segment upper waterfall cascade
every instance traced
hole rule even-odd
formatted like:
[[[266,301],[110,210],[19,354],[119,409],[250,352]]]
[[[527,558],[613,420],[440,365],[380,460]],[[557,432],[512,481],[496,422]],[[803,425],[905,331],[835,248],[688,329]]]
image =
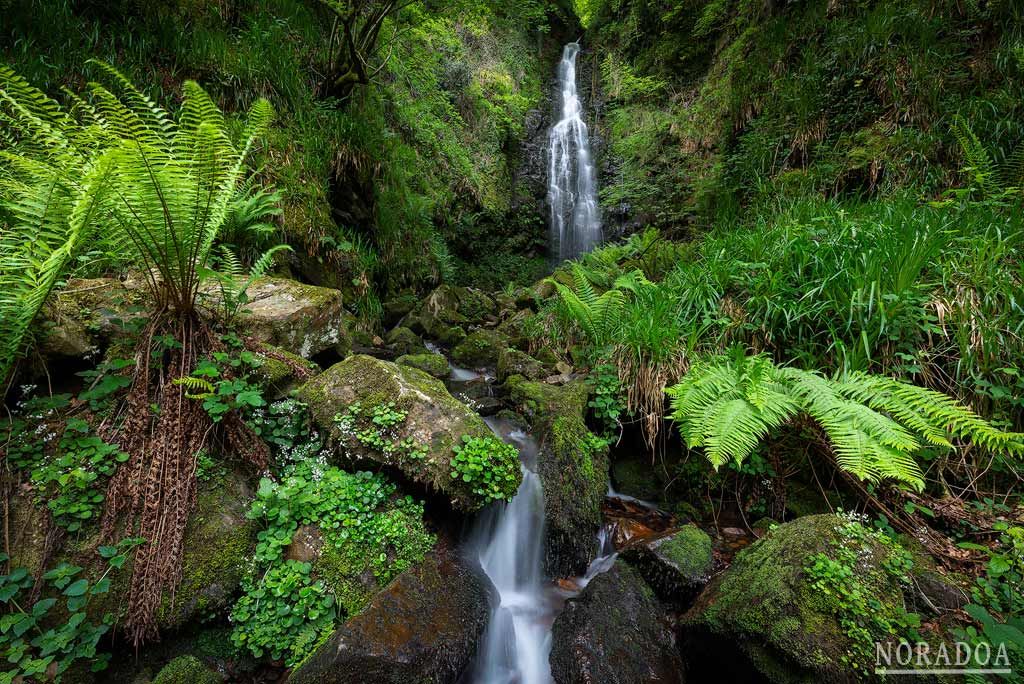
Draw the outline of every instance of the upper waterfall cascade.
[[[577,61],[580,51],[579,43],[571,43],[565,46],[558,70],[558,78],[561,94],[561,118],[551,129],[549,137],[549,178],[548,196],[551,212],[550,222],[551,252],[560,261],[575,258],[597,246],[602,240],[601,218],[598,205],[596,176],[591,152],[588,127],[583,120],[582,106],[577,87]]]

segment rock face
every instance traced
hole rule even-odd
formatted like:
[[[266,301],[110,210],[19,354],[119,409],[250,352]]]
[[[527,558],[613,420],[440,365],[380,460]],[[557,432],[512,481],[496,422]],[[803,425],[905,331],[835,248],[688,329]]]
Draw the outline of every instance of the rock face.
[[[492,434],[480,417],[449,394],[441,382],[418,369],[356,354],[335,365],[304,385],[298,392],[299,399],[308,404],[311,416],[320,429],[332,438],[339,460],[346,464],[368,463],[396,469],[406,477],[446,497],[458,508],[469,511],[478,509],[481,503],[472,494],[470,486],[452,475],[452,447],[461,442],[462,436],[485,437]],[[393,402],[397,411],[405,412],[407,416],[384,436],[391,442],[407,440],[426,449],[422,457],[410,458],[400,449],[387,453],[360,442],[335,419],[357,401],[365,414],[375,407]]]
[[[542,363],[525,353],[511,348],[505,348],[499,355],[497,361],[497,377],[499,381],[503,382],[513,375],[520,375],[529,380],[539,380],[546,376],[546,372]]]
[[[596,551],[595,536],[602,523],[601,506],[607,491],[608,463],[607,448],[590,433],[584,422],[587,404],[588,390],[582,380],[558,387],[541,382],[526,381],[522,376],[512,376],[505,383],[512,401],[521,413],[529,418],[541,445],[539,472],[544,490],[546,524],[545,569],[552,576],[560,577],[582,574]]]
[[[423,371],[436,378],[441,379],[447,378],[450,373],[450,367],[446,358],[442,354],[428,353],[404,355],[395,360],[397,364],[409,366]]]
[[[550,658],[554,680],[560,684],[680,684],[684,681],[682,664],[672,631],[664,623],[664,610],[657,602],[652,591],[634,569],[617,562],[609,571],[594,578],[579,596],[569,600],[553,626],[553,644]]]
[[[489,616],[487,581],[480,577],[453,551],[440,548],[427,556],[421,564],[403,573],[373,599],[363,612],[348,621],[291,675],[290,684],[411,684],[452,682],[470,662]]]
[[[839,545],[842,519],[834,514],[806,516],[780,526],[738,554],[730,568],[713,580],[684,617],[684,653],[694,654],[688,660],[695,669],[705,665],[723,681],[757,672],[771,682],[858,682],[853,668],[843,660],[854,644],[826,603],[821,591],[814,588],[805,571],[809,558],[820,552],[830,554]],[[890,552],[876,541],[865,540],[858,552],[857,576],[880,604],[879,612],[893,613],[904,604],[899,583],[888,579],[883,566]],[[716,657],[718,653],[731,655],[723,660]]]
[[[649,542],[638,544],[623,552],[623,557],[636,567],[643,577],[663,601],[675,606],[686,606],[707,583],[713,565],[712,544],[711,538],[696,525],[688,524],[673,534]]]
[[[249,300],[239,318],[239,325],[259,341],[278,346],[306,359],[333,348],[343,357],[351,350],[351,339],[345,324],[341,291],[308,285],[282,278],[260,278],[247,291]]]

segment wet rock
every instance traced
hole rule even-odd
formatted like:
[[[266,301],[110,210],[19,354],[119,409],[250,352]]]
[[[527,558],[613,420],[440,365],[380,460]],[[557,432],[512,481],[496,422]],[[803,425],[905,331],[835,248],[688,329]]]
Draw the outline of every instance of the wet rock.
[[[438,379],[444,379],[448,377],[450,373],[450,368],[447,359],[441,354],[427,352],[423,353],[400,356],[395,362],[401,365],[404,365],[419,369]]]
[[[527,309],[522,309],[510,315],[499,324],[496,329],[509,338],[509,345],[523,351],[529,351],[529,331],[530,321],[536,316],[533,312]]]
[[[835,550],[843,542],[842,527],[846,520],[833,514],[807,516],[779,526],[737,554],[731,566],[708,585],[684,617],[684,655],[695,668],[709,667],[707,674],[727,679],[756,672],[771,682],[848,682],[859,681],[848,659],[856,646],[804,569],[810,558],[821,552],[834,558]],[[884,570],[893,550],[873,538],[857,539],[857,579],[878,602],[877,613],[893,618],[902,611],[904,603],[901,585]],[[720,668],[718,654],[732,654]]]
[[[385,341],[394,351],[397,355],[416,355],[424,353],[427,351],[421,338],[414,332],[408,328],[400,326],[389,331],[385,337]]]
[[[289,680],[291,684],[406,684],[453,682],[470,662],[489,616],[487,581],[477,575],[454,551],[439,548],[426,557],[422,563],[400,575],[385,589],[376,595],[363,612],[349,620],[294,672]]]
[[[383,322],[386,327],[392,327],[413,310],[419,302],[419,298],[413,293],[405,293],[383,303]]]
[[[345,465],[384,466],[398,470],[406,477],[447,498],[459,509],[473,511],[482,504],[472,493],[471,486],[452,475],[452,447],[466,435],[473,437],[491,436],[491,432],[478,415],[450,395],[441,382],[420,370],[361,355],[355,355],[333,366],[301,387],[298,392],[299,399],[308,405],[312,419],[323,432],[331,437],[337,461]],[[410,458],[400,449],[389,453],[364,445],[343,429],[335,418],[358,401],[365,413],[380,405],[394,402],[396,410],[407,413],[405,419],[388,431],[387,439],[397,442],[408,439],[427,450],[421,458]]]
[[[247,291],[248,301],[238,316],[238,327],[257,340],[283,348],[304,358],[309,358],[328,350],[335,350],[341,356],[347,355],[351,348],[351,337],[346,325],[341,291],[303,284],[289,279],[265,277],[257,280]],[[216,312],[219,305],[219,289],[209,286],[200,293],[200,301]]]
[[[473,332],[453,348],[451,353],[452,359],[456,364],[469,367],[496,366],[500,353],[508,347],[508,338],[500,332],[488,329],[481,329]]]
[[[224,681],[219,675],[208,668],[198,659],[190,655],[184,655],[176,658],[169,662],[156,676],[151,684],[220,684]]]
[[[659,604],[650,588],[633,568],[617,561],[609,571],[594,578],[578,597],[569,599],[553,625],[551,661],[553,678],[560,684],[680,684],[684,681],[683,668],[673,633],[664,622],[664,610]]]
[[[657,502],[662,498],[664,486],[659,475],[657,467],[646,454],[633,453],[616,456],[611,465],[611,478],[615,491],[644,501]]]
[[[663,601],[676,606],[686,606],[708,582],[713,565],[712,540],[705,532],[695,525],[689,524],[669,536],[636,545],[623,552],[623,557],[635,567]]]
[[[522,376],[529,380],[537,380],[543,377],[546,373],[543,365],[537,360],[525,353],[511,348],[505,348],[499,354],[497,361],[497,379],[502,383],[511,376],[516,375]]]
[[[608,459],[606,446],[588,430],[584,420],[587,408],[588,389],[584,382],[578,381],[559,387],[527,380],[521,376],[510,376],[505,384],[510,400],[519,412],[529,419],[542,449],[538,471],[544,486],[546,528],[545,555],[545,569],[551,576],[569,576],[582,574],[596,551],[595,536],[602,523],[601,507],[607,490]]]
[[[403,318],[401,324],[410,328],[415,332],[440,341],[445,344],[454,346],[465,337],[465,327],[469,325],[478,325],[486,322],[496,314],[496,304],[488,295],[476,289],[446,285],[441,285]]]

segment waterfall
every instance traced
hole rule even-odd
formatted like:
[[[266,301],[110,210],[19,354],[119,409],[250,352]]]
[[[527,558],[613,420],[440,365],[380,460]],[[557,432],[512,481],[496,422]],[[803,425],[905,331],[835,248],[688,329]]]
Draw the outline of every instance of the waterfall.
[[[484,572],[497,590],[498,600],[483,638],[472,680],[473,684],[550,684],[552,680],[548,658],[551,646],[551,604],[542,568],[544,512],[544,501],[541,481],[535,471],[538,449],[536,444],[529,436],[501,420],[487,419],[492,430],[519,448],[522,461],[523,481],[511,503],[493,505],[483,513],[470,539],[470,550],[476,554]]]
[[[590,147],[588,129],[582,118],[582,109],[576,82],[576,64],[580,49],[579,43],[571,43],[565,46],[558,70],[558,80],[561,93],[561,118],[551,129],[549,139],[549,181],[548,198],[551,210],[550,225],[551,253],[560,261],[577,257],[598,245],[602,239],[601,223],[597,199],[597,188]]]

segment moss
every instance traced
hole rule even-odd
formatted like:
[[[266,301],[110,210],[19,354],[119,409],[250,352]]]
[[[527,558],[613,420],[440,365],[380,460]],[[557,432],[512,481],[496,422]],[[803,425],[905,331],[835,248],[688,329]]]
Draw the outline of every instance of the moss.
[[[385,340],[389,346],[395,350],[399,355],[418,355],[426,352],[426,349],[421,339],[415,332],[408,328],[400,326],[393,329],[387,333]]]
[[[223,681],[219,676],[208,668],[194,656],[186,655],[174,659],[161,670],[153,681],[153,684],[219,684]]]
[[[447,360],[443,355],[435,353],[422,353],[418,354],[404,355],[395,360],[397,364],[407,366],[421,370],[436,378],[442,379],[447,377],[450,373],[450,368]]]
[[[208,617],[225,607],[242,578],[244,559],[251,554],[256,542],[256,524],[246,519],[245,510],[250,495],[241,481],[233,480],[229,482],[211,482],[199,496],[197,510],[189,522],[182,565],[182,578],[173,601],[167,594],[163,597],[158,613],[158,621],[165,628],[175,628],[192,619]]]
[[[262,363],[256,372],[256,377],[260,383],[267,387],[270,395],[283,396],[292,388],[297,376],[291,365],[275,358],[261,354],[259,357]],[[286,357],[293,363],[307,370],[313,375],[318,369],[316,365],[299,356],[279,347],[272,347],[272,351],[277,355]]]
[[[364,609],[379,588],[366,562],[358,562],[339,550],[327,545],[313,563],[312,573],[318,578],[323,580],[336,599],[345,616],[350,617],[357,615]]]
[[[508,346],[508,338],[503,334],[493,330],[481,329],[471,333],[455,346],[452,352],[452,358],[456,363],[467,366],[497,365],[499,356]]]
[[[658,547],[660,552],[679,568],[680,572],[690,578],[696,578],[706,574],[710,571],[712,562],[712,542],[708,534],[694,524],[687,524]]]

